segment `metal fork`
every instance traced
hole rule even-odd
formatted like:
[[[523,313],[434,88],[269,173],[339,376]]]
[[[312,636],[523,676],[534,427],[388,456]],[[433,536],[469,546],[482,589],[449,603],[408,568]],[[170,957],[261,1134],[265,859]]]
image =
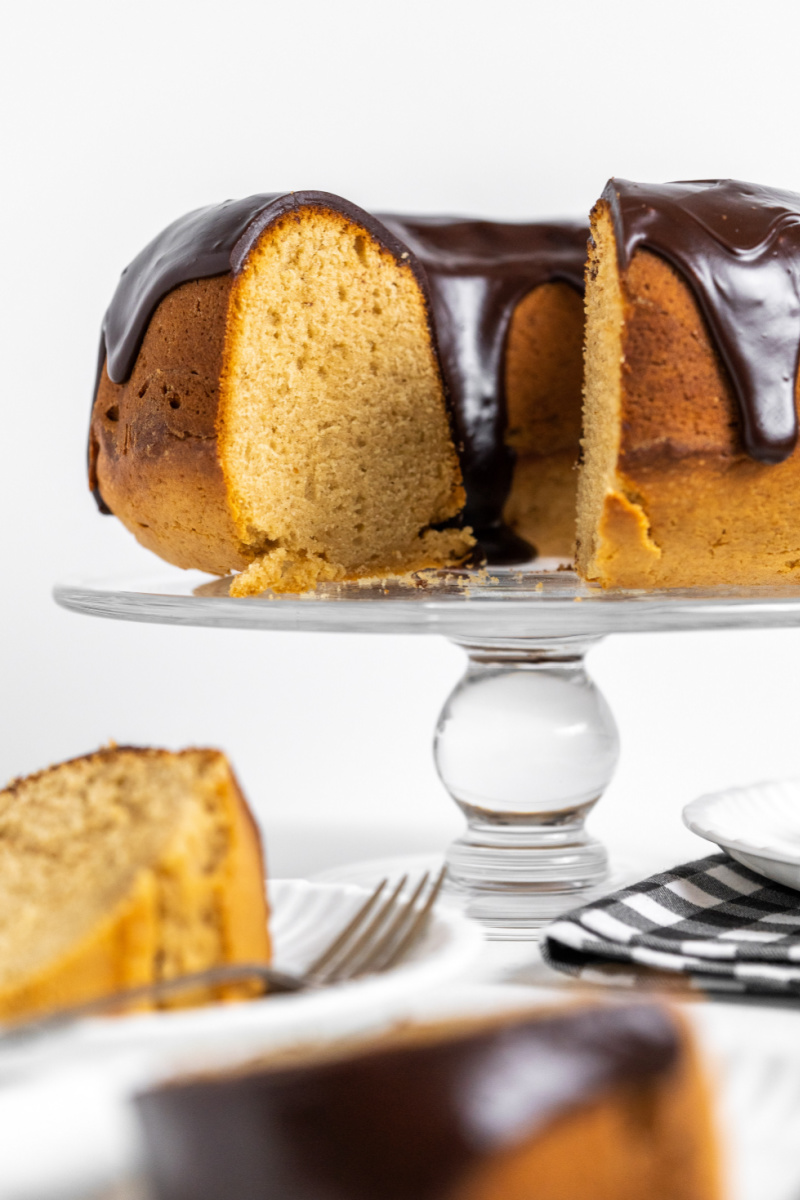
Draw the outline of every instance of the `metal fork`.
[[[143,1003],[157,1003],[193,989],[252,983],[258,986],[258,995],[288,993],[321,988],[386,971],[401,961],[420,939],[445,880],[446,870],[444,866],[431,884],[430,872],[425,872],[412,889],[410,896],[404,895],[409,875],[404,875],[380,903],[389,883],[388,879],[382,879],[351,919],[302,974],[294,974],[256,963],[231,964],[127,989],[62,1009],[48,1016],[19,1023],[0,1031],[0,1044],[59,1030],[84,1018]]]

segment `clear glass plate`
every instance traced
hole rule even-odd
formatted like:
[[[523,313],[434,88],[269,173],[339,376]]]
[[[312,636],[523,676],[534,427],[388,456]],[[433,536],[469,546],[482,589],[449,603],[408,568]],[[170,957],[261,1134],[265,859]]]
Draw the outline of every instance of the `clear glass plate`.
[[[314,593],[233,598],[227,594],[228,583],[197,572],[166,569],[155,577],[73,581],[57,584],[53,596],[62,607],[89,615],[136,621],[206,626],[311,631],[398,633],[437,633],[458,640],[471,641],[481,637],[522,638],[572,636],[600,636],[613,633],[792,626],[800,623],[800,586],[694,589],[664,591],[606,590],[583,583],[572,570],[554,560],[538,560],[526,567],[424,572],[410,578],[367,583],[323,584]]]

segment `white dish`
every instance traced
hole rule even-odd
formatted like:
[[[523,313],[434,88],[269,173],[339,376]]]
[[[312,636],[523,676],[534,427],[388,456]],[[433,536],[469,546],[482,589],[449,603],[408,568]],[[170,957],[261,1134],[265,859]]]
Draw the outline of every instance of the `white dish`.
[[[403,874],[414,875],[427,871],[437,874],[443,863],[443,854],[434,852],[409,854],[355,861],[324,870],[314,875],[313,881],[323,883],[349,883],[372,889],[383,878],[387,878],[391,884],[397,881]],[[446,886],[441,897],[441,903],[448,907],[452,905],[453,899]]]
[[[462,976],[479,957],[484,943],[481,929],[457,911],[439,906],[433,913],[427,934],[406,962],[386,973],[319,991],[191,1010],[89,1020],[33,1043],[0,1047],[0,1195],[3,1200],[70,1200],[96,1194],[137,1167],[140,1152],[137,1126],[128,1100],[137,1090],[178,1071],[249,1057],[283,1045],[380,1029],[412,1015],[427,992]],[[269,883],[275,966],[301,971],[362,904],[368,890],[354,885],[312,883],[302,880],[279,880]]]
[[[23,1064],[50,1063],[64,1050],[68,1054],[136,1048],[206,1048],[218,1045],[228,1053],[231,1043],[267,1048],[312,1036],[316,1038],[361,1029],[397,1016],[421,992],[459,978],[479,958],[484,943],[481,928],[456,909],[439,905],[433,913],[426,934],[405,961],[389,971],[318,991],[269,997],[248,1002],[119,1017],[89,1019],[40,1040],[0,1048],[0,1080],[19,1071]],[[355,913],[370,891],[355,884],[310,882],[303,880],[272,880],[268,886],[274,966],[290,972],[302,972]]]
[[[714,842],[738,861],[755,872],[787,886],[800,890],[800,779],[790,779],[753,784],[747,787],[733,788],[699,797],[684,808],[683,819],[688,828],[700,836]]]

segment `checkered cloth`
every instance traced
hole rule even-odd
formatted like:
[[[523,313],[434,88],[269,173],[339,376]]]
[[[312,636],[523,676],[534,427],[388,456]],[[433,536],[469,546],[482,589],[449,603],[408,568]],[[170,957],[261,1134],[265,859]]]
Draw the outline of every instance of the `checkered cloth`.
[[[589,981],[632,986],[673,979],[692,989],[759,994],[800,994],[800,892],[766,880],[723,854],[715,854],[659,874],[564,916],[545,930],[542,945],[543,957],[552,967]]]

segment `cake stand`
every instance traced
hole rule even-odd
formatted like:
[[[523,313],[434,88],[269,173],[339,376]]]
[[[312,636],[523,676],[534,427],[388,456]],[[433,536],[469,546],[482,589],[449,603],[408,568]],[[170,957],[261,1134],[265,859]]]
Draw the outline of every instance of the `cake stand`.
[[[413,580],[321,585],[314,594],[236,599],[227,595],[227,582],[179,570],[150,580],[66,583],[55,587],[55,600],[67,609],[94,616],[178,625],[307,631],[444,635],[467,653],[466,671],[442,708],[434,736],[434,758],[443,784],[466,818],[466,830],[446,852],[451,886],[494,938],[531,937],[542,924],[609,886],[606,849],[585,831],[585,819],[610,782],[618,756],[618,735],[612,712],[586,670],[585,654],[604,634],[776,627],[800,625],[800,587],[668,591],[606,591],[586,585],[556,560],[538,560],[526,567],[422,573]]]

